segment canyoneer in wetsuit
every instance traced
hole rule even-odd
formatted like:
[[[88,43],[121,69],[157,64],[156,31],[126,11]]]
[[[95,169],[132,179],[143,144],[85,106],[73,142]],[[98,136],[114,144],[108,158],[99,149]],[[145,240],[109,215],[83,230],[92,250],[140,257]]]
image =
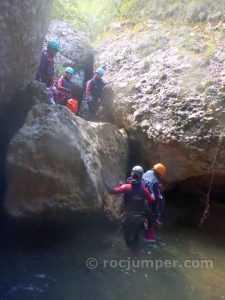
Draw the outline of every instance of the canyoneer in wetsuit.
[[[149,222],[151,225],[149,229],[146,233],[146,241],[150,241],[151,242],[155,240],[155,235],[153,229],[153,225],[156,224],[161,225],[161,215],[164,209],[164,198],[162,195],[162,191],[161,193],[162,187],[161,180],[163,176],[165,176],[166,171],[166,167],[162,164],[158,163],[154,165],[152,170],[149,170],[143,174],[142,180],[145,186],[146,187],[150,189],[153,194],[156,201],[151,205],[151,213],[149,218],[148,216]]]
[[[54,81],[54,57],[60,50],[60,46],[59,42],[51,40],[52,41],[48,41],[47,48],[47,50],[44,50],[42,53],[39,68],[36,76],[36,80],[41,81],[39,82],[45,83],[46,87],[48,88],[52,86]]]
[[[58,80],[56,84],[57,91],[56,89],[55,95],[56,103],[59,104],[66,106],[68,101],[72,96],[71,94],[72,84],[71,79],[74,72],[73,68],[69,67],[68,66],[65,70],[64,76],[61,76]]]
[[[80,112],[80,116],[87,120],[91,120],[94,119],[100,106],[102,102],[102,92],[105,85],[104,80],[103,82],[102,78],[105,73],[105,69],[98,68],[95,73],[94,78],[88,81],[86,85],[84,99],[81,104]]]
[[[124,194],[124,207],[126,216],[125,221],[123,225],[124,238],[128,247],[132,247],[137,246],[139,239],[139,231],[143,225],[145,214],[146,209],[150,203],[154,202],[154,196],[150,193],[148,189],[143,186],[141,181],[143,173],[143,168],[139,166],[135,166],[132,170],[131,175],[131,179],[128,183],[112,188],[106,183],[105,184],[106,188],[110,194]]]

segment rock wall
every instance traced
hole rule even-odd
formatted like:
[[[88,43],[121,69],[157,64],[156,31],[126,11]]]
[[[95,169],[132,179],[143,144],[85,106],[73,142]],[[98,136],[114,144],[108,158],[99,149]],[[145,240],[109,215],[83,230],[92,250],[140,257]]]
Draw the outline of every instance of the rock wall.
[[[75,116],[66,108],[62,106],[51,106],[44,104],[33,106],[24,125],[14,137],[9,146],[7,157],[6,167],[8,186],[4,204],[7,212],[15,217],[37,215],[44,212],[55,212],[68,210],[93,212],[104,210],[113,215],[118,216],[122,202],[108,195],[103,188],[103,177],[112,185],[118,183],[118,179],[123,179],[126,173],[128,153],[127,136],[113,125],[105,123],[92,123]]]
[[[37,0],[26,0],[14,1],[2,0],[0,3],[0,9],[1,13],[0,20],[0,34],[1,38],[0,57],[0,63],[1,67],[0,74],[0,110],[2,113],[2,106],[9,101],[11,95],[18,89],[26,87],[26,86],[30,80],[34,79],[39,62],[42,45],[48,27],[48,23],[50,19],[51,0],[35,1]]]
[[[25,90],[29,82],[34,79],[38,68],[43,41],[49,25],[52,0],[44,0],[40,1],[32,0],[24,0],[16,1],[0,0],[0,34],[1,38],[0,57],[0,147],[0,200],[5,190],[5,174],[4,170],[5,162],[6,150],[10,139],[23,123],[26,115],[32,104],[37,102],[33,97],[34,88],[30,87],[35,85],[32,84]]]
[[[105,97],[106,107],[110,107],[111,117],[106,115],[105,119],[113,120],[115,124],[126,129],[129,133],[130,137],[137,141],[141,154],[138,159],[148,168],[160,160],[168,167],[168,179],[173,183],[193,177],[208,175],[216,153],[220,137],[224,135],[225,125],[225,100],[224,96],[225,78],[224,68],[225,64],[223,37],[220,30],[225,24],[221,21],[216,24],[207,24],[199,26],[180,24],[170,24],[170,22],[148,20],[134,26],[127,24],[123,24],[105,40],[99,50],[98,61],[100,65],[104,63],[107,69],[105,79],[111,89]],[[216,173],[225,176],[225,153],[224,149],[225,141],[223,137],[215,165]],[[209,46],[213,42],[213,49]]]

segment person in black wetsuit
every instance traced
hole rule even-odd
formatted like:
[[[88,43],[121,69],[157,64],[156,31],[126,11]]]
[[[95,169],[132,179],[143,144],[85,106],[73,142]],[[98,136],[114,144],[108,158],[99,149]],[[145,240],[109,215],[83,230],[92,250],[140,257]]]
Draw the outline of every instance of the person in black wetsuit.
[[[111,188],[106,182],[105,184],[106,188],[110,194],[124,194],[124,203],[125,215],[126,215],[124,224],[123,225],[124,238],[128,247],[133,247],[137,246],[139,239],[139,232],[143,224],[145,216],[145,211],[149,204],[155,201],[153,196],[148,189],[143,186],[142,182],[143,168],[139,166],[136,166],[132,169],[130,181],[118,187]]]
[[[102,102],[102,92],[105,85],[105,84],[102,78],[105,73],[104,69],[99,68],[96,71],[93,79],[89,80],[86,85],[84,99],[82,102],[80,112],[80,116],[88,120],[93,120],[95,117],[100,106]]]
[[[61,76],[58,80],[56,84],[56,89],[57,89],[55,93],[56,103],[59,104],[66,106],[68,101],[72,96],[71,92],[72,86],[71,78],[74,73],[74,72],[73,68],[69,67],[68,66],[65,70],[64,76]]]

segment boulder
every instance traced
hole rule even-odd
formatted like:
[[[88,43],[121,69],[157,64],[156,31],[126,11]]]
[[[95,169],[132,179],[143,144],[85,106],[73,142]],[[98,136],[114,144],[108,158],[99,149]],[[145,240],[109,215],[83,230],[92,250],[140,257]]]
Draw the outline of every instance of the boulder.
[[[142,164],[147,168],[158,162],[164,163],[168,170],[168,180],[172,183],[180,182],[190,178],[209,175],[218,149],[219,151],[214,165],[216,173],[225,176],[225,153],[224,148],[225,142],[224,137],[219,145],[220,138],[224,135],[225,123],[225,112],[223,62],[217,59],[223,51],[223,46],[218,43],[216,52],[208,58],[208,64],[202,64],[203,54],[197,59],[195,54],[183,55],[178,46],[183,38],[178,35],[179,29],[171,26],[170,30],[163,30],[163,25],[156,21],[161,28],[160,35],[168,37],[163,44],[157,44],[151,50],[134,47],[143,41],[144,34],[151,36],[153,40],[158,37],[155,27],[137,35],[132,34],[125,30],[120,33],[116,32],[107,37],[99,49],[97,59],[99,65],[104,63],[107,70],[104,80],[108,83],[105,98],[105,111],[102,120],[111,120],[119,127],[126,128],[131,140],[136,141],[136,150],[134,146],[131,151],[138,153],[139,161],[135,162]],[[118,64],[117,53],[127,53]],[[143,62],[148,64],[148,68],[143,68]],[[198,89],[201,82],[202,88]]]
[[[39,104],[34,106],[29,113],[24,125],[12,139],[8,151],[6,165],[8,188],[5,197],[4,204],[7,212],[14,217],[27,217],[41,214],[61,211],[92,212],[107,211],[114,216],[118,216],[122,201],[117,200],[106,193],[103,184],[103,178],[112,185],[125,177],[127,167],[128,151],[127,137],[125,133],[119,130],[113,125],[106,123],[96,123],[88,122],[74,115],[65,107],[58,105]]]

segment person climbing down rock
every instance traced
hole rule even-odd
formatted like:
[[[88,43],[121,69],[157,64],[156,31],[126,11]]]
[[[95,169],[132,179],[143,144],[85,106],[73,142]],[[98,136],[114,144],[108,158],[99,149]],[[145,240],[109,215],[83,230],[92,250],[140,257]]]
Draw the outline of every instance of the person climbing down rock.
[[[55,41],[51,40],[53,41],[48,41],[47,48],[47,50],[45,50],[42,52],[41,59],[38,71],[36,76],[36,80],[41,81],[39,82],[45,83],[46,87],[50,87],[53,85],[54,79],[54,57],[60,50],[60,46],[59,42]]]
[[[94,78],[88,81],[86,84],[84,99],[82,102],[80,110],[80,116],[87,120],[91,120],[94,119],[100,106],[102,102],[102,91],[105,85],[105,84],[102,78],[105,74],[105,70],[100,68],[98,68],[95,73]]]
[[[66,106],[69,99],[72,97],[71,92],[72,84],[71,79],[74,72],[73,68],[69,67],[68,66],[65,70],[64,76],[61,76],[58,80],[56,84],[56,89],[57,89],[55,93],[55,100],[56,104],[60,104]]]
[[[142,185],[142,176],[144,172],[142,166],[134,166],[131,173],[131,178],[129,182],[120,186],[112,188],[105,182],[105,186],[107,190],[110,194],[124,194],[124,198],[125,220],[123,226],[124,239],[128,247],[137,247],[139,240],[139,234],[140,230],[143,226],[144,221],[145,217],[145,212],[149,205],[151,203],[155,201],[154,197],[149,191],[149,190]]]
[[[144,183],[145,187],[149,189],[153,194],[156,201],[151,206],[151,213],[147,216],[150,226],[146,233],[146,241],[152,242],[155,241],[155,237],[153,229],[153,225],[157,224],[158,225],[162,225],[161,218],[162,213],[164,209],[165,202],[161,192],[162,188],[162,185],[160,181],[163,176],[164,176],[166,172],[166,168],[163,164],[159,163],[158,163],[154,165],[152,170],[148,170],[147,172],[143,174],[142,181]]]

